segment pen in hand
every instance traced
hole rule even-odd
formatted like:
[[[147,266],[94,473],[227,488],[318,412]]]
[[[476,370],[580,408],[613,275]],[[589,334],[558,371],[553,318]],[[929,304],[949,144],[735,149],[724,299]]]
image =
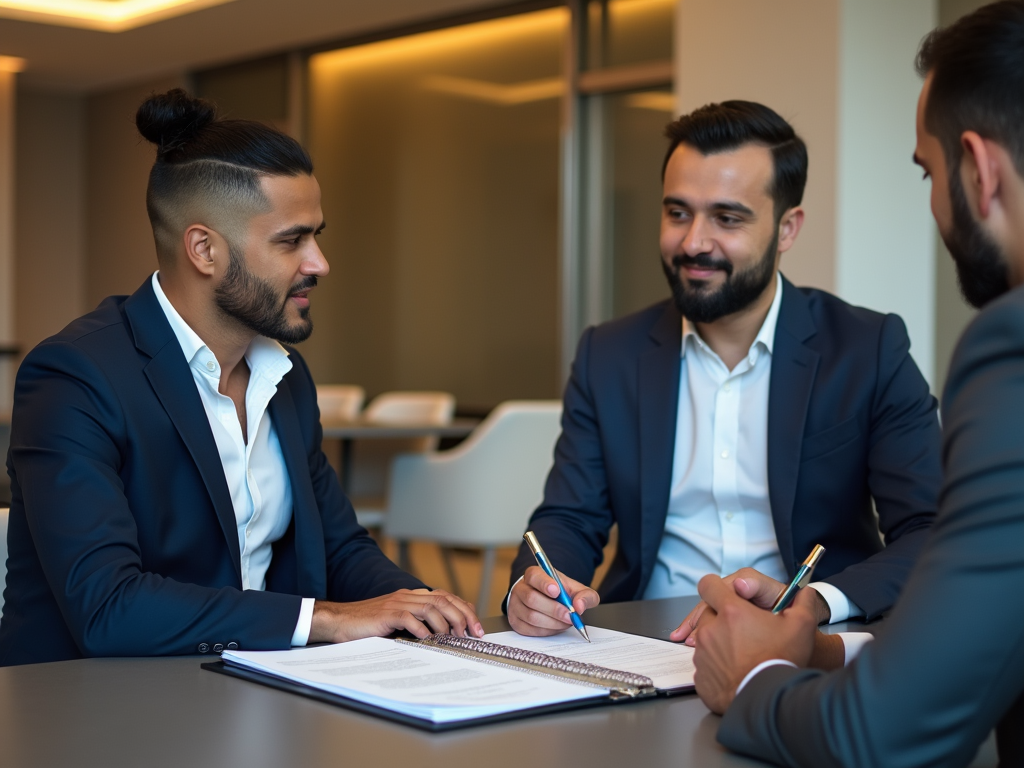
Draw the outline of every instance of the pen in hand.
[[[582,620],[575,610],[571,599],[565,589],[558,575],[540,544],[535,534],[531,531],[527,531],[524,535],[525,540],[542,570],[555,581],[559,591],[558,600],[568,609],[571,622],[575,628],[587,642],[591,641]]]
[[[826,549],[817,543],[789,584],[779,595],[771,610],[772,614],[778,614],[788,606],[799,590],[807,585],[810,581],[813,571]]]

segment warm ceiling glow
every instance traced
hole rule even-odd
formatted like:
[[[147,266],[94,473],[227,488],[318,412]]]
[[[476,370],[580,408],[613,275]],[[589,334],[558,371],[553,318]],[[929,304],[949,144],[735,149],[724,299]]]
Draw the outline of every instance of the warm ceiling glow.
[[[561,32],[570,19],[565,8],[554,8],[546,10],[475,23],[326,52],[312,57],[311,64],[314,70],[323,68],[327,71],[378,64],[394,64],[420,60],[423,56],[438,55],[455,56],[465,52],[496,47],[527,37]]]
[[[423,84],[427,89],[486,103],[503,106],[512,106],[554,98],[562,96],[565,90],[564,80],[560,78],[549,78],[512,84],[503,84],[465,78],[436,75],[424,79]]]
[[[25,69],[26,61],[25,59],[17,57],[0,55],[0,72],[15,73],[21,72]]]
[[[32,22],[113,32],[124,31],[212,6],[223,4],[233,0],[0,0],[0,17]]]

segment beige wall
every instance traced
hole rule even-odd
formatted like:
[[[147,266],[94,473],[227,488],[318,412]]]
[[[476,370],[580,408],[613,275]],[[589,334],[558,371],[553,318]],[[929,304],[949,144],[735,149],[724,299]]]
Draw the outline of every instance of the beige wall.
[[[16,301],[15,321],[16,337],[25,352],[84,312],[84,160],[84,96],[21,90],[18,95],[15,247],[16,257],[15,283]]]
[[[86,237],[85,259],[86,271],[84,296],[86,308],[90,310],[108,295],[133,293],[156,268],[156,258],[151,229],[145,207],[145,194],[149,171],[154,161],[154,147],[139,136],[134,124],[134,114],[141,102],[153,93],[185,85],[184,77],[170,77],[89,96],[86,103],[86,170],[85,193]]]
[[[837,104],[839,4],[837,0],[682,0],[678,2],[675,50],[675,86],[680,112],[688,112],[706,103],[734,99],[752,100],[769,105],[792,124],[808,145],[810,159],[808,184],[805,194],[806,223],[795,246],[783,256],[782,269],[795,283],[833,290],[835,286],[836,175],[837,153]]]

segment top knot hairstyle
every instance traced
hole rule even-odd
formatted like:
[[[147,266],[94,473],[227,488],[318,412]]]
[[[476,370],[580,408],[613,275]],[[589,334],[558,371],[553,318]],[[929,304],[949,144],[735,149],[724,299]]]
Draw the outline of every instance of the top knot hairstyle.
[[[768,192],[773,199],[776,221],[780,220],[785,211],[800,205],[807,179],[808,159],[806,145],[789,123],[771,109],[759,103],[738,100],[705,105],[669,124],[664,133],[671,142],[663,163],[662,176],[675,149],[681,144],[692,146],[705,156],[733,150],[747,144],[757,144],[770,149],[773,158],[774,172]]]
[[[157,157],[150,174],[147,192],[147,206],[160,258],[175,254],[183,228],[199,220],[231,229],[240,215],[247,218],[266,209],[268,202],[259,182],[262,176],[287,176],[312,175],[313,167],[310,157],[295,139],[259,122],[235,119],[218,119],[215,106],[210,102],[192,97],[179,88],[163,94],[153,95],[140,106],[136,114],[136,125],[141,135],[157,147]]]
[[[958,168],[962,157],[961,135],[969,129],[1005,147],[1012,157],[1018,173],[1024,176],[1024,0],[1002,0],[982,7],[945,28],[934,30],[922,42],[916,61],[917,72],[923,77],[933,75],[923,118],[928,131],[941,142],[949,169]]]

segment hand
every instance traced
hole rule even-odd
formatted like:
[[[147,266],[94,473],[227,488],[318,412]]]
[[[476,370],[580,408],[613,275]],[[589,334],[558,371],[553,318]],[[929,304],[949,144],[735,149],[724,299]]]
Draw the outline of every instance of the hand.
[[[557,583],[538,566],[532,566],[525,571],[524,578],[513,587],[508,604],[508,620],[513,629],[522,635],[535,636],[547,636],[559,633],[572,625],[569,610],[557,600],[559,592]],[[597,592],[559,572],[559,576],[576,612],[581,616],[586,609],[597,606],[601,602]]]
[[[443,590],[404,589],[387,595],[358,602],[340,603],[316,600],[314,607],[309,642],[343,642],[368,637],[385,636],[396,630],[404,629],[421,639],[433,633],[450,633],[459,636],[483,636],[484,632],[473,605]]]
[[[747,566],[722,579],[723,583],[733,587],[737,595],[751,602],[756,606],[766,610],[772,607],[781,592],[785,589],[785,585]],[[670,641],[683,642],[691,647],[695,645],[696,631],[707,606],[706,602],[701,600],[670,635]]]
[[[788,660],[801,667],[808,665],[815,647],[816,626],[815,597],[806,589],[799,592],[789,607],[777,616],[755,606],[737,594],[733,586],[715,575],[703,577],[698,586],[699,593],[708,606],[704,613],[694,656],[696,692],[712,712],[722,714],[732,702],[737,688],[749,671],[762,662],[772,659]]]

